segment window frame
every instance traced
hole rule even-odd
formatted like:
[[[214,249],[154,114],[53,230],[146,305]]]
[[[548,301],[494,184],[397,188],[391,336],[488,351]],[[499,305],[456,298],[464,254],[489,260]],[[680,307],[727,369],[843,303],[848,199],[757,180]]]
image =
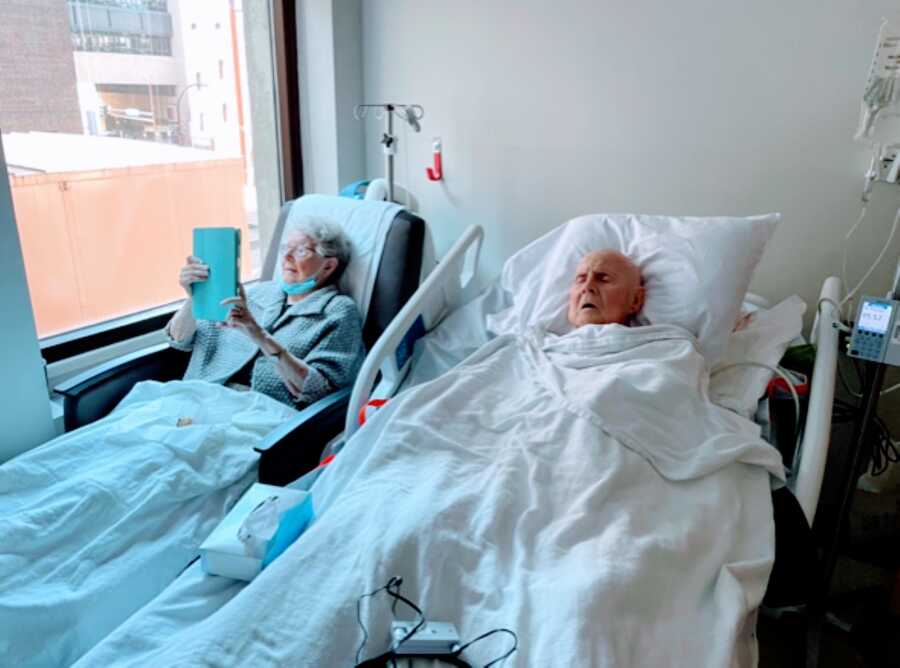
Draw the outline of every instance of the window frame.
[[[297,4],[295,0],[270,0],[271,22],[273,27],[277,118],[281,153],[282,203],[297,198],[303,194],[303,172],[302,165],[301,124],[298,46]]]
[[[270,14],[275,78],[276,102],[275,108],[277,142],[280,148],[279,156],[281,179],[281,204],[302,195],[302,167],[300,137],[300,123],[297,34],[297,15],[294,0],[270,0]],[[77,328],[61,333],[38,338],[41,353],[47,364],[61,361],[111,345],[161,330],[179,307],[184,303],[183,299],[126,315]],[[251,286],[256,280],[246,283]]]

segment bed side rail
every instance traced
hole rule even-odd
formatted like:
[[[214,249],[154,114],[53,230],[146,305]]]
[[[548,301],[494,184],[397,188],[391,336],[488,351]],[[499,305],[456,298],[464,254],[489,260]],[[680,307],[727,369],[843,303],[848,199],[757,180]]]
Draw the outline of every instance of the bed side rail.
[[[833,325],[842,321],[837,305],[840,301],[841,283],[837,277],[829,277],[823,283],[818,304],[817,328],[815,324],[810,338],[817,348],[809,400],[809,406],[801,444],[799,468],[792,489],[808,521],[812,527],[821,489],[831,435],[832,413],[839,348],[839,330]]]
[[[459,306],[471,293],[476,281],[477,269],[484,233],[480,225],[470,225],[427,277],[374,344],[366,358],[354,384],[345,421],[344,438],[349,438],[358,428],[358,413],[367,402],[380,373],[382,383],[388,388],[384,395],[390,396],[397,391],[411,364],[411,347],[415,339],[425,333],[424,322],[429,319],[436,320],[443,314]],[[474,261],[465,286],[461,281],[469,252],[474,252]],[[398,355],[400,349],[406,349],[406,354]]]

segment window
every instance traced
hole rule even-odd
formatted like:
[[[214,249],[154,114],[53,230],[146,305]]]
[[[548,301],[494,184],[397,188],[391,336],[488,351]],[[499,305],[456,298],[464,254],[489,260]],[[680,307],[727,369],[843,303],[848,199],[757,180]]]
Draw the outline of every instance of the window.
[[[42,344],[108,326],[167,309],[184,297],[176,276],[191,248],[192,228],[198,225],[230,226],[242,230],[242,279],[254,280],[261,269],[260,249],[266,247],[281,204],[281,192],[277,100],[272,98],[273,82],[248,78],[247,61],[275,76],[272,30],[249,0],[210,0],[174,3],[157,0],[70,1],[58,3],[20,3],[16,12],[0,11],[10,34],[28,34],[28,40],[0,41],[0,62],[30,62],[29,68],[0,68],[0,126],[34,314]],[[201,74],[218,61],[221,76],[233,62],[235,74],[212,93]],[[215,22],[223,27],[218,33],[194,28]],[[109,12],[109,21],[102,22],[91,12]],[[8,91],[15,91],[16,105],[9,104]],[[254,144],[254,136],[273,139]]]
[[[167,2],[156,2],[141,0],[68,0],[67,6],[72,48],[76,51],[92,51],[171,56],[172,17],[169,13]],[[22,15],[12,17],[12,21],[22,23]]]

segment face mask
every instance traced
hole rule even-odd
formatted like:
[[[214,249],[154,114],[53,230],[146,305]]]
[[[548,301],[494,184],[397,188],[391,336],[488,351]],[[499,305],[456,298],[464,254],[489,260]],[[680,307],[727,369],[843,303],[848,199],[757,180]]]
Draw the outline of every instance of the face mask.
[[[279,281],[281,289],[287,294],[292,296],[305,294],[312,291],[316,286],[317,280],[315,276],[314,276],[298,283],[287,283],[281,277]]]

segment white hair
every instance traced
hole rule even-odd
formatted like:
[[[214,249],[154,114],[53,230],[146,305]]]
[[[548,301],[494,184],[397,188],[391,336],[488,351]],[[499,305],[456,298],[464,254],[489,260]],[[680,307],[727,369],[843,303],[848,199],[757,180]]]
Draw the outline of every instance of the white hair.
[[[335,283],[339,280],[351,258],[351,243],[344,233],[340,225],[328,218],[317,216],[304,216],[292,230],[290,236],[304,234],[313,241],[316,253],[325,258],[335,258],[338,262],[337,266],[329,277],[329,283]]]

